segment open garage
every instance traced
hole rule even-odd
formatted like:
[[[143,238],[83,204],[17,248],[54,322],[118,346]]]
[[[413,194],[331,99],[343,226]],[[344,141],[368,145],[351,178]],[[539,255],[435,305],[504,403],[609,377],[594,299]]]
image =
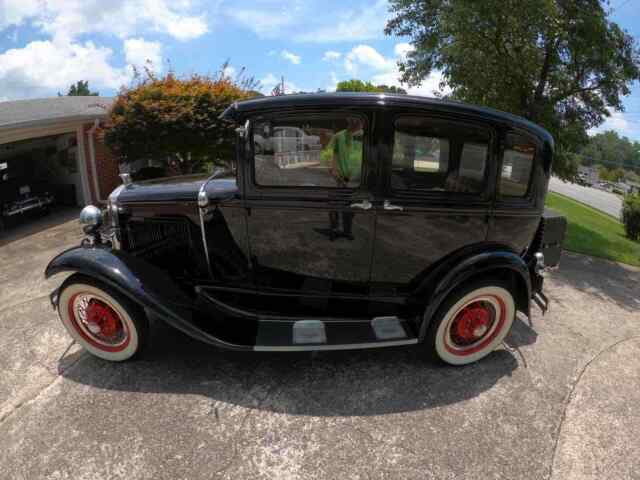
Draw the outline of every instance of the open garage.
[[[54,209],[104,203],[109,193],[118,183],[118,163],[104,144],[101,129],[113,99],[102,97],[58,97],[48,99],[26,100],[0,103],[0,226],[6,227],[26,221]]]

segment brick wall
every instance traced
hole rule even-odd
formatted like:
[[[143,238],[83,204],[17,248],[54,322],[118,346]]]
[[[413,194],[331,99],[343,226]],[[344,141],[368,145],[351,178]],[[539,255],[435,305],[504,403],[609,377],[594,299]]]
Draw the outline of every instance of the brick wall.
[[[95,130],[93,139],[95,158],[95,171],[91,156],[91,149],[90,145],[91,139],[90,131],[93,125],[85,125],[85,156],[87,163],[88,179],[92,197],[91,202],[97,204],[107,200],[109,195],[120,183],[118,162],[104,142],[104,132],[100,129]],[[95,177],[97,177],[99,189],[100,199],[95,190]]]

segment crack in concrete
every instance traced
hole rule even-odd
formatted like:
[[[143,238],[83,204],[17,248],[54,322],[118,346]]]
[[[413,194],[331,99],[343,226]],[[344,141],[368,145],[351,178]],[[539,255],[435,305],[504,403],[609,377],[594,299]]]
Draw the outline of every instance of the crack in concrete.
[[[559,424],[554,433],[554,443],[551,455],[551,461],[549,473],[547,479],[552,480],[554,471],[561,432],[566,419],[568,407],[573,399],[577,387],[586,371],[591,365],[595,361],[604,354],[618,346],[626,342],[633,340],[640,339],[640,335],[637,335],[619,340],[601,350],[587,362],[584,365],[578,374],[563,404],[563,409]]]
[[[66,368],[60,370],[58,374],[54,375],[49,369],[43,366],[47,372],[54,377],[52,381],[46,385],[39,391],[30,397],[16,404],[6,413],[0,417],[0,427],[15,414],[24,407],[36,402],[40,396],[48,390],[63,377],[63,373],[67,372],[78,364],[86,355],[82,354]]]

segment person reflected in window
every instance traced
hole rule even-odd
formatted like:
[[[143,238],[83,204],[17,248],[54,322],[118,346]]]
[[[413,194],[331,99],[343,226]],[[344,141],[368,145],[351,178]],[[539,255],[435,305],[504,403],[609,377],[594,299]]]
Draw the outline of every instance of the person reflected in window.
[[[331,150],[330,165],[330,170],[339,188],[352,187],[358,183],[361,174],[363,153],[363,128],[361,120],[357,118],[347,118],[347,128],[335,133],[327,147]],[[341,236],[353,240],[352,227],[354,213],[349,211],[342,212],[330,211],[329,216],[332,239]]]

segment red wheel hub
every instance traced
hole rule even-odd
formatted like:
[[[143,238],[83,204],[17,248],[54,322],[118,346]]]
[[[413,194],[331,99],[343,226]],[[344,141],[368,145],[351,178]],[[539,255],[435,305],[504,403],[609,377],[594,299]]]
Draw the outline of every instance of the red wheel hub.
[[[87,328],[94,334],[108,340],[117,338],[122,333],[123,325],[117,313],[109,306],[97,299],[92,299],[87,307],[86,318]]]
[[[467,306],[461,311],[457,315],[452,324],[451,329],[452,338],[457,345],[466,346],[476,342],[482,338],[490,329],[494,320],[494,315],[492,310],[481,302],[476,302]]]
[[[128,346],[130,339],[129,329],[118,313],[107,303],[91,293],[80,293],[72,296],[68,304],[68,311],[72,326],[85,341],[92,346],[106,352],[118,352],[123,350]]]

